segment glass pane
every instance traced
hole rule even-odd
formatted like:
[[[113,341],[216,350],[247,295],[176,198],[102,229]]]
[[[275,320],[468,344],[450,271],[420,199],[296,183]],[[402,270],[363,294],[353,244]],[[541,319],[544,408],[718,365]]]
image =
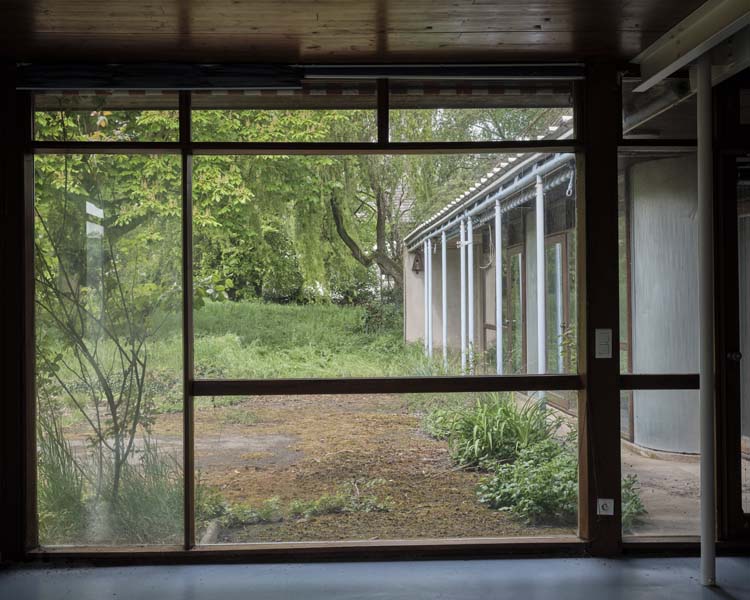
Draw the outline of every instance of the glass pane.
[[[574,137],[573,92],[572,83],[556,81],[514,84],[486,81],[407,81],[393,80],[390,84],[390,140],[396,142],[417,141],[421,142],[496,141],[513,140],[562,139]]]
[[[695,154],[624,154],[620,154],[620,273],[620,359],[622,372],[645,373],[696,373],[698,369],[698,344],[697,244],[698,228]]]
[[[139,92],[119,90],[110,91],[35,93],[34,98],[34,139],[41,141],[77,141],[102,142],[106,141],[129,142],[177,142],[179,135],[178,110],[178,95],[174,92]]]
[[[634,443],[621,440],[623,489],[623,533],[627,535],[660,536],[699,535],[699,481],[698,414],[697,391],[634,391]],[[660,451],[668,439],[673,451]],[[680,396],[682,403],[673,401]]]
[[[181,542],[183,518],[182,430],[181,233],[180,158],[175,156],[73,155],[35,156],[35,283],[37,426],[37,477],[39,532],[41,545],[175,544]]]
[[[563,259],[562,242],[548,242],[545,252],[546,286],[546,321],[547,373],[561,373],[565,372],[564,360],[565,356],[564,344],[567,307],[565,303],[564,285],[567,284],[566,271]]]
[[[336,395],[196,398],[196,516],[198,539],[201,544],[351,540],[575,535],[577,520],[577,452],[575,419],[543,405],[534,394],[449,394],[389,395]],[[487,426],[479,432],[473,425],[485,418]],[[519,437],[520,431],[529,431],[528,437]]]
[[[633,429],[634,429],[632,421],[633,413],[633,391],[623,390],[620,393],[620,433],[623,438],[631,442],[633,441]]]
[[[669,78],[654,86],[647,92],[636,92],[632,90],[641,82],[639,80],[625,79],[622,84],[623,116],[623,139],[695,139],[697,134],[696,123],[697,108],[695,95],[692,90],[688,79]]]
[[[750,324],[748,316],[750,312],[750,161],[739,159],[738,164],[737,212],[738,216],[738,240],[739,288],[740,348],[743,358],[740,363],[741,429],[741,442],[742,504],[744,512],[750,513]]]
[[[507,295],[506,305],[508,309],[507,316],[507,332],[505,348],[506,356],[506,373],[511,374],[520,374],[525,372],[525,355],[524,314],[523,257],[522,250],[515,251],[511,250],[508,265],[509,273],[507,278],[508,284],[504,290]]]
[[[377,140],[376,85],[373,81],[305,81],[300,89],[232,90],[228,91],[196,92],[192,94],[192,138],[196,141],[259,142],[373,142]]]
[[[496,373],[495,261],[498,253],[502,262],[505,301],[501,318],[507,329],[506,364],[515,372],[536,372],[547,363],[537,342],[537,315],[556,314],[544,294],[537,294],[536,281],[545,281],[534,259],[523,261],[522,255],[535,256],[537,192],[543,197],[548,226],[566,241],[575,229],[574,160],[573,155],[437,155],[411,156],[196,156],[194,164],[194,211],[195,359],[198,378],[346,377]],[[575,372],[576,340],[568,317],[573,310],[564,287],[575,280],[575,244],[560,252],[562,286],[562,333],[549,342],[562,354],[561,372]],[[460,226],[455,216],[461,208],[473,210],[471,243],[461,248]],[[503,232],[501,252],[495,250],[495,199],[500,200]],[[461,273],[464,277],[464,304],[461,300]],[[425,236],[430,238],[430,249],[426,252]]]

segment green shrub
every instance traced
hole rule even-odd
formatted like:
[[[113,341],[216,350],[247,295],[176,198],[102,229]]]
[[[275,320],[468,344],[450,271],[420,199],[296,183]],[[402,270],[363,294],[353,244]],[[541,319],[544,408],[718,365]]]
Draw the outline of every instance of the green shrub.
[[[276,497],[266,500],[258,507],[243,503],[231,504],[226,505],[225,513],[221,515],[220,520],[221,525],[228,528],[234,528],[263,523],[267,523],[276,522],[282,520],[279,499]]]
[[[231,503],[226,501],[217,488],[199,482],[196,486],[195,509],[197,528],[204,528],[212,521],[217,521],[225,528],[235,528],[262,523],[278,522],[283,519],[279,498],[275,497],[266,500],[259,506],[254,506],[247,503]]]
[[[438,440],[448,440],[459,414],[455,407],[447,407],[437,406],[428,411],[422,419],[422,427],[427,434]]]
[[[307,518],[327,514],[366,512],[387,512],[390,508],[390,497],[381,498],[374,492],[375,488],[383,484],[385,480],[377,479],[363,481],[356,479],[339,488],[334,494],[325,494],[315,500],[295,500],[290,503],[289,514],[291,518]]]
[[[560,419],[556,417],[543,405],[532,399],[519,406],[511,394],[485,394],[470,407],[451,409],[436,408],[424,419],[427,430],[440,439],[448,439],[452,458],[458,465],[480,467],[487,462],[512,462],[523,448],[552,437],[560,424]]]
[[[631,474],[625,477],[622,481],[622,527],[624,532],[631,532],[633,528],[647,512],[640,496],[640,487],[637,475]]]
[[[552,438],[523,449],[514,463],[495,465],[493,474],[481,481],[477,489],[478,500],[491,508],[509,512],[529,525],[575,525],[577,517],[578,468],[576,436],[574,432],[562,443]],[[629,531],[646,512],[639,494],[637,475],[629,475],[622,480],[622,522],[624,531]]]
[[[548,439],[521,449],[514,464],[496,464],[493,475],[482,480],[478,487],[477,493],[480,501],[492,508],[509,512],[531,525],[548,524],[574,525],[576,521],[578,480],[577,473],[577,458],[574,450],[562,445],[553,439]]]
[[[339,492],[332,494],[325,494],[314,500],[295,500],[290,503],[289,510],[289,514],[291,518],[307,518],[320,515],[329,514],[333,514],[347,512],[348,500],[345,494]]]

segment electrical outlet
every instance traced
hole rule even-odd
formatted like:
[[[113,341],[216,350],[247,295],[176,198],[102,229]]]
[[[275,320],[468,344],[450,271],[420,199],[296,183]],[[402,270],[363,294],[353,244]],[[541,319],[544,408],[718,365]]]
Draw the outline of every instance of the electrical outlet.
[[[597,515],[608,516],[614,516],[614,499],[600,498],[597,501]]]

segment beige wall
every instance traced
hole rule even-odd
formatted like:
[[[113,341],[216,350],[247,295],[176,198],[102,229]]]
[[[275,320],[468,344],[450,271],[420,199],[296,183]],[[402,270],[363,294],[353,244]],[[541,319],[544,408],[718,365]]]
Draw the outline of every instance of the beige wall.
[[[406,342],[424,342],[424,292],[425,278],[424,269],[417,274],[412,269],[414,254],[405,250],[403,258],[404,264],[404,332]],[[456,245],[457,237],[447,241],[447,317],[448,349],[460,349],[460,253]],[[433,282],[432,297],[433,319],[433,348],[443,348],[442,331],[442,283],[441,250],[439,243],[434,247],[433,262]],[[480,270],[481,250],[481,235],[477,234],[474,238],[475,316],[475,345],[480,350],[482,325],[481,318],[481,296],[480,277],[485,277],[485,271]]]

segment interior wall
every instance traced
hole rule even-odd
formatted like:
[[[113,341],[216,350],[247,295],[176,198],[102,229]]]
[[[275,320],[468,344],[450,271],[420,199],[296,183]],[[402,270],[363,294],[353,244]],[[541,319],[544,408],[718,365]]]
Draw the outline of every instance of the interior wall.
[[[635,164],[629,168],[629,189],[632,214],[632,333],[634,373],[697,373],[699,356],[698,339],[697,249],[698,239],[696,161],[693,155],[674,158],[655,159]],[[698,391],[634,391],[634,440],[636,444],[656,450],[691,453],[699,452]]]

